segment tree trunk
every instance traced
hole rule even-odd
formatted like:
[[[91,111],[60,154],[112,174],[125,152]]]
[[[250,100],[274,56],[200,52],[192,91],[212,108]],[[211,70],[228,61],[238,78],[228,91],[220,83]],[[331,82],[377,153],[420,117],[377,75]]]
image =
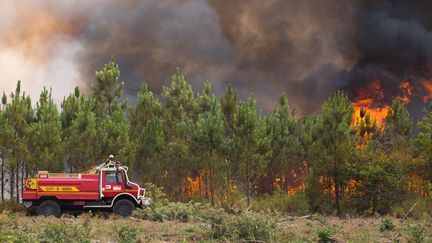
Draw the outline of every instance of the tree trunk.
[[[199,170],[198,180],[199,186],[198,184],[199,190],[199,195],[201,199],[202,196],[202,187],[201,182],[202,184],[201,179],[201,173]]]
[[[285,191],[288,195],[289,191],[289,182],[288,184],[289,175],[287,175],[285,176],[284,187]]]
[[[372,210],[374,215],[376,213],[377,209],[377,195],[378,194],[374,193],[373,198],[373,209]]]
[[[333,176],[333,177],[335,189],[335,201],[337,213],[338,217],[339,216],[341,215],[340,204],[340,186],[338,182],[338,179],[336,175]]]
[[[225,197],[224,196],[224,190],[226,189],[222,188],[221,191],[221,207],[224,208],[224,201]]]
[[[19,189],[19,164],[17,164],[16,171],[16,185],[15,183],[16,187],[16,198],[18,202],[19,200],[19,194],[20,196]]]
[[[275,189],[274,186],[274,183],[275,177],[271,169],[269,172],[270,177],[269,175],[270,181],[271,189],[271,193],[272,195]]]
[[[10,179],[9,177],[10,181],[10,200],[13,200],[14,192],[14,185],[15,177],[14,179],[15,168],[12,167],[10,173]]]
[[[214,194],[213,179],[213,173],[211,169],[210,170],[210,185],[211,201],[212,207],[214,207]]]
[[[24,176],[24,172],[26,168],[26,164],[24,161],[21,169],[21,192],[23,192],[24,188],[24,182],[23,184]]]
[[[225,184],[226,188],[225,187],[226,191],[226,198],[228,202],[229,197],[231,182],[229,181],[231,180],[230,177],[229,171],[226,176],[226,186]]]
[[[207,165],[206,167],[206,172],[205,174],[206,178],[205,193],[205,199],[208,199],[209,197],[208,193],[209,181],[209,170]]]
[[[2,157],[1,172],[1,197],[3,203],[4,201],[4,168],[5,160],[5,156],[3,153]]]
[[[251,200],[250,182],[249,171],[249,162],[247,162],[246,173],[246,182],[247,198],[247,205],[250,206]]]

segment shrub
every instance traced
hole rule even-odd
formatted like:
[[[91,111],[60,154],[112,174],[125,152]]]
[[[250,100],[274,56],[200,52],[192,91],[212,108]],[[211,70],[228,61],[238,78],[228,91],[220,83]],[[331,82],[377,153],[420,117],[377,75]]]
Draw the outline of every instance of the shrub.
[[[132,216],[135,217],[147,220],[163,222],[164,221],[172,221],[177,220],[181,222],[188,222],[197,215],[193,204],[189,203],[172,202],[164,205],[156,205],[151,208],[147,208],[140,210],[135,210]]]
[[[48,224],[45,226],[44,235],[43,233],[45,241],[50,242],[67,242],[67,231],[65,225],[62,223],[56,223],[52,224]]]
[[[420,243],[425,241],[425,228],[421,225],[415,224],[411,224],[411,223],[407,225],[406,226],[406,232],[409,237],[409,241],[407,242],[411,242]]]
[[[287,213],[295,215],[303,215],[308,214],[310,209],[309,204],[304,193],[299,193],[289,196],[283,191],[277,190],[271,195],[266,195],[260,198],[253,202],[252,209],[256,211],[268,211],[275,210],[279,212]]]
[[[333,232],[328,228],[322,228],[324,229],[319,229],[317,233],[318,239],[319,242],[324,243],[328,243],[333,242],[332,235],[333,237]]]
[[[393,231],[395,229],[395,225],[391,219],[385,218],[387,219],[383,219],[381,220],[380,231],[382,232],[389,231]]]
[[[286,210],[288,213],[292,213],[296,215],[305,215],[309,213],[310,209],[306,196],[304,193],[298,193],[288,197],[287,205],[286,206]]]
[[[266,240],[270,239],[271,235],[276,229],[276,223],[274,219],[268,215],[256,212],[248,211],[241,212],[237,214],[229,214],[220,208],[213,208],[207,205],[195,203],[185,203],[171,202],[163,205],[158,204],[153,207],[140,210],[135,210],[133,217],[154,221],[162,221],[199,222],[208,224],[211,228],[213,237],[219,239],[253,240]]]
[[[237,230],[238,238],[241,240],[255,240],[264,241],[269,240],[272,234],[276,229],[276,222],[270,217],[266,215],[260,213],[245,211],[238,215],[234,221],[235,224],[232,226]]]
[[[162,205],[168,203],[167,196],[163,191],[163,188],[158,187],[155,185],[151,183],[145,183],[144,186],[145,189],[146,187],[146,197],[147,197],[151,198],[151,202],[152,202],[149,207],[154,207],[158,205]]]
[[[4,202],[0,203],[0,212],[6,211],[17,212],[21,212],[25,211],[25,207],[21,203],[17,203],[17,201],[15,200],[5,200]]]
[[[90,229],[88,223],[84,222],[84,223],[77,221],[72,223],[61,222],[55,223],[50,223],[45,225],[45,229],[43,235],[45,241],[48,242],[91,242],[90,236]]]
[[[129,227],[127,226],[121,226],[119,227],[115,227],[114,229],[117,234],[117,238],[119,241],[120,242],[125,242],[127,243],[132,242],[136,242],[136,241],[138,237],[139,233],[138,229]]]
[[[393,214],[394,214],[399,217],[404,217],[409,211],[408,217],[415,219],[421,219],[425,217],[427,215],[432,215],[432,197],[410,197],[401,203],[400,206],[392,208]],[[395,211],[399,209],[399,212]]]
[[[391,212],[393,216],[397,218],[401,218],[405,216],[405,212],[403,208],[399,206],[394,206],[391,208]]]

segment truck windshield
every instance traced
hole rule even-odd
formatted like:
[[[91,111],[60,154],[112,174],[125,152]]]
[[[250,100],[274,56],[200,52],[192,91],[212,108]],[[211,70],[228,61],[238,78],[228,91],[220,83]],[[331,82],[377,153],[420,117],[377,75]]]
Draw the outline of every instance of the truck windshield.
[[[120,183],[124,180],[122,180],[122,176],[120,172],[106,172],[106,182],[109,183]]]

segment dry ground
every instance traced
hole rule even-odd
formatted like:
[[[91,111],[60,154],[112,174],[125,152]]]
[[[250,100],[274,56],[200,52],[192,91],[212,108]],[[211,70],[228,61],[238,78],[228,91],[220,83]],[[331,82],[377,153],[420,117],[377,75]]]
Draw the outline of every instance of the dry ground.
[[[0,242],[129,242],[216,242],[212,237],[212,231],[210,226],[202,223],[158,222],[154,222],[130,218],[124,219],[105,213],[99,213],[93,214],[85,213],[76,217],[68,214],[63,215],[61,219],[51,218],[46,218],[39,216],[27,216],[22,213],[1,213],[0,218],[1,231],[0,236]],[[417,220],[417,221],[388,218],[394,225],[394,230],[383,231],[379,230],[383,223],[383,218],[378,217],[364,218],[352,218],[342,219],[334,217],[328,217],[317,215],[303,217],[279,217],[278,224],[278,230],[273,234],[272,242],[315,242],[319,240],[318,233],[328,230],[333,241],[340,242],[416,242],[416,233],[424,235],[423,242],[432,242],[432,225],[431,220]],[[421,229],[417,233],[416,229]]]

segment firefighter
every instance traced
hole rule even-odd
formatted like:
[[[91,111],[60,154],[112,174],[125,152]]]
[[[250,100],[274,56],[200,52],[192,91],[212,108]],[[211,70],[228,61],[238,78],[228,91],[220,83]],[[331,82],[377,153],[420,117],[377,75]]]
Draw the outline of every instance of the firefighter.
[[[108,159],[109,160],[105,161],[104,166],[106,167],[115,166],[116,164],[116,162],[114,160],[114,155],[111,154]]]
[[[116,162],[114,160],[114,155],[111,154],[106,161],[99,166],[100,167],[107,167],[116,166]]]

